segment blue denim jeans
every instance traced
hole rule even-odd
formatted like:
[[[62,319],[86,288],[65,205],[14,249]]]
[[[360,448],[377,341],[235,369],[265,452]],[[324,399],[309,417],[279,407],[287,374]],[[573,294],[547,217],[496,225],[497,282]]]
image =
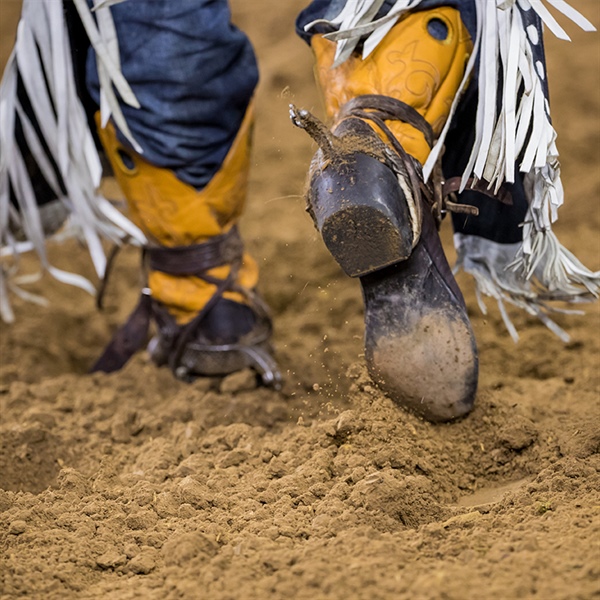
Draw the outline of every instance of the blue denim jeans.
[[[253,49],[246,35],[231,24],[227,0],[129,0],[111,7],[119,41],[122,71],[141,104],[140,110],[122,104],[123,112],[133,134],[142,147],[144,156],[151,163],[174,171],[181,180],[199,189],[205,186],[220,166],[234,140],[258,81],[258,69]],[[99,87],[95,52],[89,52],[86,68],[87,88],[94,101],[99,103]]]

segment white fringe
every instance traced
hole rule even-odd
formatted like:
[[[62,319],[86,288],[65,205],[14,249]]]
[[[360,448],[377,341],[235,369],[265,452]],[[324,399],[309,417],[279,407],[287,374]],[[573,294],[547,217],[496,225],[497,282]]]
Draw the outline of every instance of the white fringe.
[[[548,266],[543,258],[536,268],[536,278],[532,281],[524,278],[508,268],[521,248],[521,243],[509,244],[501,244],[478,236],[455,233],[454,242],[457,252],[457,261],[453,272],[463,270],[473,276],[476,286],[476,295],[479,306],[483,314],[487,314],[487,308],[483,302],[482,295],[495,299],[506,327],[513,340],[517,343],[519,335],[506,310],[505,303],[516,306],[539,319],[564,342],[569,342],[569,335],[550,318],[548,313],[584,314],[580,311],[562,309],[549,305],[547,301],[560,299],[572,302],[576,301],[576,295],[558,298],[541,289],[538,284]]]
[[[551,229],[564,198],[556,145],[556,133],[551,123],[548,102],[544,92],[546,76],[542,62],[535,60],[535,49],[541,42],[541,32],[534,26],[524,27],[523,12],[535,11],[549,30],[562,40],[570,39],[541,0],[475,0],[477,12],[477,30],[473,52],[452,106],[448,120],[423,168],[427,180],[440,155],[453,116],[479,58],[478,86],[479,90],[474,147],[462,179],[463,190],[470,177],[486,181],[496,192],[503,183],[515,181],[515,164],[517,157],[523,156],[519,169],[524,175],[529,208],[523,227],[523,241],[499,267],[482,266],[481,257],[467,255],[474,247],[470,244],[459,248],[460,265],[475,277],[479,292],[497,299],[506,324],[513,337],[517,335],[503,308],[502,301],[508,301],[536,315],[564,340],[567,334],[546,317],[547,302],[555,300],[577,302],[598,298],[600,286],[600,272],[592,272],[579,262],[558,240]],[[422,0],[398,0],[386,16],[377,20],[373,18],[383,3],[378,0],[347,0],[343,11],[331,21],[316,21],[306,26],[307,30],[319,23],[326,23],[340,29],[323,37],[338,42],[334,66],[341,64],[354,50],[360,40],[364,39],[363,58],[367,57],[403,14],[419,5]],[[585,31],[595,31],[594,26],[564,0],[544,0]],[[502,88],[502,110],[497,113],[497,96]],[[519,99],[518,91],[521,87],[525,90]]]
[[[77,94],[67,28],[64,17],[62,0],[24,0],[15,46],[5,70],[0,87],[0,256],[12,258],[11,265],[5,261],[0,266],[0,317],[9,323],[15,318],[8,299],[8,289],[23,298],[40,303],[40,299],[21,289],[20,285],[31,280],[17,275],[18,255],[25,251],[36,251],[43,269],[59,281],[77,286],[94,295],[94,287],[86,278],[54,268],[48,261],[43,223],[22,154],[15,140],[15,117],[19,117],[29,149],[49,185],[70,214],[69,222],[58,237],[77,235],[85,240],[97,274],[103,276],[107,264],[100,238],[119,243],[127,237],[141,244],[146,242],[144,234],[97,192],[102,176],[101,164],[82,104]],[[75,4],[98,58],[99,73],[102,90],[102,122],[106,122],[111,115],[137,151],[142,151],[131,135],[117,101],[113,86],[127,104],[138,107],[139,103],[120,70],[118,46],[109,6],[115,1],[96,0],[97,27],[85,0],[75,0]],[[17,98],[17,71],[21,77],[41,132],[40,139]],[[64,194],[42,145],[42,138],[57,165],[66,193]],[[25,232],[26,242],[16,242],[11,232],[10,221]],[[18,215],[10,204],[9,185],[13,188],[19,207]]]

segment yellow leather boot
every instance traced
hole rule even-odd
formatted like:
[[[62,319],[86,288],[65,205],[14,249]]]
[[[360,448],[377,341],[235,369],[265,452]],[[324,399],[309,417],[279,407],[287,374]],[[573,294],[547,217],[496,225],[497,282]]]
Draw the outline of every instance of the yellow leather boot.
[[[156,364],[168,364],[179,378],[188,379],[200,375],[224,375],[249,366],[257,370],[265,384],[278,385],[280,378],[268,340],[271,334],[271,322],[267,307],[255,290],[258,280],[258,268],[251,256],[244,251],[237,227],[246,198],[253,117],[250,106],[234,142],[220,168],[205,187],[199,190],[183,182],[170,170],[157,167],[121,143],[112,124],[99,130],[99,135],[118,182],[126,198],[131,220],[142,229],[149,241],[146,253],[148,268],[148,284],[140,305],[151,308],[151,317],[159,331],[148,347]],[[126,353],[112,343],[93,370],[111,371],[122,366],[113,356]]]
[[[314,36],[311,42],[316,62],[315,74],[322,92],[326,111],[335,128],[347,115],[343,107],[358,96],[371,95],[384,95],[403,102],[424,118],[435,137],[441,132],[464,74],[473,46],[470,36],[462,21],[458,10],[448,7],[440,7],[433,9],[409,14],[397,23],[365,60],[355,54],[338,67],[332,68],[336,44],[318,36]],[[394,119],[383,119],[386,125],[407,153],[423,164],[429,154],[431,142],[422,127],[406,121]],[[375,128],[384,140],[388,141],[375,124]]]
[[[478,355],[464,300],[444,255],[430,203],[431,190],[424,184],[420,168],[445,123],[462,78],[473,46],[457,10],[446,7],[408,13],[390,31],[365,60],[356,52],[338,67],[332,68],[336,44],[316,35],[311,39],[316,61],[316,76],[322,90],[327,113],[333,123],[331,130],[308,112],[291,106],[292,121],[310,134],[320,146],[311,164],[307,197],[308,210],[329,251],[348,275],[360,278],[365,304],[365,357],[371,377],[396,403],[432,421],[448,421],[464,415],[473,408],[478,378]]]

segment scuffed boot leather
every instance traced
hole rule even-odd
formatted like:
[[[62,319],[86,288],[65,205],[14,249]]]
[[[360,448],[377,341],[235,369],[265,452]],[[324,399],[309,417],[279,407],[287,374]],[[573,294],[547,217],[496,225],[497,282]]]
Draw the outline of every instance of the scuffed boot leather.
[[[465,415],[473,409],[478,381],[478,355],[475,341],[462,295],[455,281],[445,257],[431,214],[424,211],[422,234],[419,242],[407,260],[360,278],[365,305],[365,353],[368,369],[373,379],[388,396],[404,407],[434,422],[451,420]]]

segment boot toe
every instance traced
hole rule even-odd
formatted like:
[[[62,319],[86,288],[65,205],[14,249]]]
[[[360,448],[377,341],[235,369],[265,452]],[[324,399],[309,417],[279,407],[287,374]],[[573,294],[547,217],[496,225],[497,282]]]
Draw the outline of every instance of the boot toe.
[[[181,327],[173,327],[171,319],[163,319],[159,325],[159,333],[151,342],[148,349],[152,358],[157,365],[168,364],[178,378],[190,381],[201,376],[224,376],[249,367],[256,371],[263,385],[279,389],[282,384],[281,374],[273,355],[273,349],[269,341],[272,333],[271,321],[267,314],[257,308],[220,298],[212,309],[200,320]]]
[[[467,322],[445,311],[416,314],[409,308],[401,316],[401,326],[385,331],[372,332],[367,339],[367,365],[372,378],[384,392],[399,405],[433,422],[449,421],[467,415],[473,408],[477,388],[478,362],[470,327]]]

